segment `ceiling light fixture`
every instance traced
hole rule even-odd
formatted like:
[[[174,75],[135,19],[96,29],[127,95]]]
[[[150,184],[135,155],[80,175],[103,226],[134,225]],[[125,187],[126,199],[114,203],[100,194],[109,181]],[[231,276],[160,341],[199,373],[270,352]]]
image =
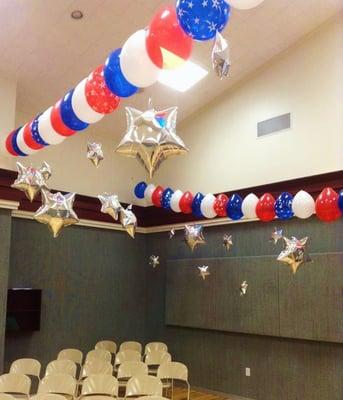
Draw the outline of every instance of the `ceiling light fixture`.
[[[205,77],[208,73],[208,71],[202,67],[188,60],[184,65],[177,69],[173,70],[161,70],[158,81],[163,84],[172,88],[180,92],[184,92],[188,90]]]
[[[76,19],[74,20],[79,20],[83,18],[83,12],[80,10],[75,10],[71,12],[71,18]]]

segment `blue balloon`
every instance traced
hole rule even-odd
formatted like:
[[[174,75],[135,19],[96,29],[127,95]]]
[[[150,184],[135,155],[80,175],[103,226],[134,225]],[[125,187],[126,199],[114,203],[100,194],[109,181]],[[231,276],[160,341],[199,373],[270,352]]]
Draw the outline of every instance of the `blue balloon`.
[[[142,199],[144,198],[144,193],[147,186],[147,184],[143,181],[137,184],[134,189],[134,193],[137,198]]]
[[[204,197],[205,196],[201,193],[199,192],[195,194],[195,195],[192,202],[192,211],[193,215],[199,218],[205,217],[204,216],[201,211],[201,203]]]
[[[13,135],[11,141],[12,146],[14,151],[20,156],[27,156],[27,154],[22,152],[18,146],[17,143],[17,137],[18,133],[21,128],[18,128]]]
[[[295,215],[294,214],[292,210],[292,205],[293,197],[290,193],[286,192],[284,192],[280,194],[276,200],[274,208],[277,217],[282,220],[286,220],[291,218]]]
[[[342,213],[343,213],[343,189],[342,189],[339,194],[338,205]]]
[[[121,69],[120,65],[120,61],[121,47],[110,54],[105,63],[104,72],[104,76],[106,84],[110,91],[116,95],[120,97],[130,97],[138,91],[138,88],[127,81]]]
[[[178,19],[182,28],[188,35],[197,40],[202,41],[213,39],[216,35],[217,31],[220,32],[224,29],[228,22],[230,15],[230,5],[224,0],[178,0],[176,6]]]
[[[43,140],[43,139],[40,134],[38,127],[39,126],[38,121],[39,123],[39,118],[41,114],[39,114],[33,121],[31,125],[31,132],[33,140],[40,145],[44,146],[48,146],[49,144]]]
[[[164,190],[161,198],[161,202],[162,208],[169,210],[171,209],[170,204],[171,198],[174,192],[171,188],[170,189],[169,187]]]
[[[75,89],[73,89],[66,94],[62,100],[60,105],[60,109],[61,117],[65,125],[69,128],[73,130],[80,131],[86,129],[89,125],[89,124],[79,119],[76,115],[72,107],[72,97],[74,90]]]
[[[227,204],[227,214],[230,219],[234,220],[238,220],[242,218],[243,217],[242,206],[242,198],[237,194],[233,194],[229,199],[228,203]]]

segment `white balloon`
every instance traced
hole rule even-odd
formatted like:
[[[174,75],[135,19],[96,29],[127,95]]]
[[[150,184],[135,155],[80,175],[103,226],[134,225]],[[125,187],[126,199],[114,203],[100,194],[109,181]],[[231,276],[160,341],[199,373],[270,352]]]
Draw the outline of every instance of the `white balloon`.
[[[305,191],[301,190],[294,197],[292,203],[292,209],[294,213],[295,216],[299,218],[304,219],[308,218],[315,213],[315,202],[311,195]]]
[[[160,70],[151,60],[146,49],[146,30],[139,30],[129,37],[123,46],[120,56],[120,67],[125,78],[133,85],[140,87],[146,87],[150,86],[156,82],[158,78]]]
[[[214,209],[214,203],[216,199],[216,197],[212,194],[206,194],[206,195],[201,202],[200,206],[201,212],[206,218],[213,218],[217,215]]]
[[[181,190],[177,190],[172,194],[170,202],[170,206],[173,211],[177,213],[181,212],[181,210],[179,204],[180,200],[183,195],[183,193]]]
[[[152,205],[152,195],[154,191],[156,188],[154,184],[148,184],[144,192],[144,199],[145,199],[147,204],[150,205]]]
[[[72,107],[74,112],[79,119],[84,122],[89,123],[96,123],[104,117],[104,114],[99,113],[92,109],[87,100],[85,92],[85,86],[87,82],[87,78],[83,79],[75,88],[72,97]]]
[[[263,2],[265,0],[229,0],[226,2],[230,4],[229,5],[235,8],[244,10],[253,8],[257,6]]]
[[[250,219],[252,219],[257,218],[256,209],[257,204],[259,200],[257,196],[255,194],[251,193],[245,197],[242,203],[242,212],[245,218]]]
[[[36,152],[36,150],[29,147],[24,140],[24,135],[23,137],[24,130],[27,124],[26,124],[18,131],[17,140],[17,145],[20,150],[25,154],[32,154]]]
[[[66,138],[67,137],[61,135],[57,132],[54,129],[51,123],[51,116],[52,108],[54,107],[51,107],[45,111],[44,112],[39,118],[38,123],[38,128],[40,135],[45,142],[51,145],[59,144],[59,143],[63,142]]]

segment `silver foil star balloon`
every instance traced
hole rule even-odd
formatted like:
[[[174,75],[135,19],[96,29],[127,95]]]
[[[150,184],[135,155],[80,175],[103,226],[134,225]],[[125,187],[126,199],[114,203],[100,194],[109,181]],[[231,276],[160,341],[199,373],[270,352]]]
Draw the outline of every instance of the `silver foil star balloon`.
[[[228,41],[218,32],[217,32],[214,44],[212,51],[212,66],[217,75],[221,79],[227,77],[231,66],[230,61],[230,51]]]
[[[283,238],[283,230],[275,227],[273,232],[272,233],[270,238],[270,242],[274,242],[274,244],[277,244],[279,240]]]
[[[174,238],[175,234],[175,229],[171,229],[169,232],[169,238],[170,240]]]
[[[44,189],[48,191],[47,181],[51,176],[51,170],[49,165],[45,162],[43,162],[42,166],[38,169],[31,166],[27,167],[24,166],[19,162],[16,163],[18,174],[16,181],[10,186],[24,192],[27,198],[32,202],[39,192]]]
[[[230,250],[233,244],[232,237],[232,235],[224,234],[223,237],[223,245],[226,249],[228,251]]]
[[[207,266],[199,266],[201,267],[197,267],[199,271],[199,276],[204,280],[206,280],[207,277],[210,276],[210,272],[208,270],[209,267]]]
[[[283,237],[284,242],[285,246],[283,251],[279,255],[277,259],[279,261],[288,264],[294,275],[303,263],[311,261],[309,257],[305,253],[305,247],[308,240],[308,236],[299,240],[293,236],[290,240],[286,237]]]
[[[98,199],[99,199],[102,205],[101,210],[102,213],[109,214],[114,220],[118,220],[119,214],[122,208],[117,195],[113,194],[109,194],[105,192],[101,195],[98,195]]]
[[[87,159],[89,159],[95,167],[98,167],[100,163],[104,158],[102,147],[101,143],[89,142],[87,144]]]
[[[184,236],[185,241],[191,250],[192,252],[198,244],[204,244],[206,243],[202,233],[203,227],[202,225],[185,225]]]
[[[127,130],[125,135],[117,147],[115,151],[127,157],[136,158],[145,168],[151,178],[162,162],[170,156],[184,154],[188,151],[182,139],[176,133],[177,107],[173,107],[160,111],[156,111],[149,101],[149,109],[143,112],[131,107],[126,107],[127,126]]]
[[[245,295],[247,291],[248,285],[247,281],[243,281],[240,286],[240,296],[241,296]]]
[[[59,192],[54,194],[46,190],[42,190],[42,196],[43,204],[34,215],[34,219],[41,223],[48,225],[53,234],[54,238],[56,238],[64,227],[78,223],[79,219],[73,209],[73,205],[75,198],[75,193],[69,193],[64,195]]]
[[[126,209],[122,208],[120,212],[120,221],[123,227],[129,235],[133,238],[135,237],[136,228],[137,226],[137,219],[135,215],[132,210],[132,205],[129,205]]]
[[[159,256],[151,255],[149,259],[149,264],[153,266],[153,268],[155,268],[160,264],[159,260]]]

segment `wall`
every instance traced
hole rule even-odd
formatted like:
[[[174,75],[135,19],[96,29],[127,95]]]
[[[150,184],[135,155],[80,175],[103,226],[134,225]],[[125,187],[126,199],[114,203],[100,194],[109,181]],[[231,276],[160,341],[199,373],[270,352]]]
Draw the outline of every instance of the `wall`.
[[[343,116],[341,108],[343,93],[343,45],[341,39],[343,32],[343,16],[341,15],[280,55],[239,85],[205,106],[181,124],[180,129],[187,144],[191,151],[186,157],[179,157],[178,162],[173,164],[173,171],[166,165],[162,165],[155,178],[156,183],[175,188],[214,193],[226,191],[343,169],[342,149],[343,145]],[[290,130],[256,139],[256,122],[289,112],[293,115]]]
[[[30,287],[42,289],[41,331],[32,333],[15,335],[8,335],[6,339],[6,363],[8,368],[10,362],[19,357],[36,357],[44,363],[55,359],[58,351],[67,347],[77,347],[84,351],[92,349],[98,340],[110,338],[120,342],[126,339],[144,340],[145,282],[145,273],[142,263],[145,259],[145,244],[143,235],[137,235],[135,242],[124,232],[120,232],[79,227],[67,227],[57,239],[53,239],[47,227],[31,220],[13,219],[11,246],[11,264],[9,280],[9,287]]]
[[[148,254],[160,255],[161,263],[159,268],[148,270],[147,340],[164,339],[169,344],[172,354],[189,366],[191,384],[258,400],[341,400],[343,396],[343,358],[341,306],[342,273],[332,276],[333,271],[331,263],[326,261],[335,253],[342,258],[343,246],[340,239],[343,229],[343,220],[330,224],[324,224],[314,219],[300,221],[295,219],[284,223],[278,221],[277,225],[283,228],[286,236],[309,237],[308,249],[314,262],[303,265],[294,277],[288,267],[274,260],[272,273],[270,262],[264,262],[272,256],[276,258],[280,251],[281,243],[276,247],[268,241],[276,222],[266,224],[255,222],[205,228],[204,233],[207,245],[198,247],[192,254],[183,241],[182,231],[178,231],[174,239],[169,240],[167,233],[148,235]],[[174,290],[181,288],[179,299],[179,318],[187,317],[194,325],[208,327],[211,322],[215,330],[186,328],[182,319],[177,326],[166,325],[166,316],[172,312],[166,309],[167,260],[173,260],[167,268],[175,267],[182,262],[187,269],[194,267],[193,274],[187,272],[178,274],[181,282],[174,282]],[[229,292],[220,308],[213,298],[218,295],[210,282],[200,280],[195,267],[200,264],[209,265],[211,274],[208,279],[216,282],[219,292],[224,284]],[[227,232],[233,235],[234,246],[228,255],[222,245],[222,235]],[[273,319],[278,313],[271,303],[261,311],[262,301],[277,302],[276,307],[280,308],[283,316],[280,327],[278,322]],[[226,267],[236,269],[227,273],[232,279],[227,282],[218,282],[223,276],[224,264],[221,257],[227,257]],[[239,283],[246,278],[249,284],[247,297],[239,298]],[[264,333],[260,335],[229,332],[227,326],[223,328],[223,323],[232,326],[236,332],[252,331]],[[218,321],[218,314],[224,310],[229,314],[221,320],[221,327],[214,326]],[[238,261],[251,256],[251,268]],[[185,299],[182,289],[189,286],[189,298]],[[325,296],[329,297],[331,302],[327,310],[322,308],[327,300]],[[245,377],[245,367],[251,367],[251,377]],[[287,338],[276,337],[280,328]],[[328,341],[320,341],[331,329]],[[337,286],[329,284],[333,279],[337,279]],[[314,340],[294,339],[290,337],[300,337]],[[329,323],[329,319],[337,321],[336,325]],[[330,343],[337,336],[338,343]],[[193,309],[184,310],[194,303]],[[269,318],[270,329],[265,326]]]

